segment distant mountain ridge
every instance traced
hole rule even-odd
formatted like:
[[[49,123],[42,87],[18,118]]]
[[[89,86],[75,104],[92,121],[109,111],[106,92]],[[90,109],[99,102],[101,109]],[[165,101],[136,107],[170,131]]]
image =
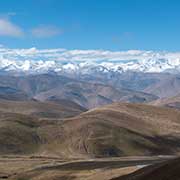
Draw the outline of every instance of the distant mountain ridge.
[[[51,60],[10,60],[6,59],[0,60],[0,71],[5,72],[9,72],[30,73],[41,73],[54,72],[58,73],[77,74],[90,74],[95,72],[98,73],[120,73],[129,71],[140,72],[167,72],[176,73],[180,72],[180,58],[175,61],[173,61],[168,59],[150,58],[151,59],[137,60],[139,59],[127,60],[116,60],[114,61],[110,60],[82,61],[77,61],[69,60],[71,61]]]
[[[123,102],[147,102],[152,101],[157,99],[158,97],[155,95],[126,88],[117,88],[108,84],[101,82],[89,82],[85,80],[81,80],[77,78],[72,78],[60,75],[54,74],[39,74],[35,75],[16,76],[6,75],[0,75],[0,98],[7,100],[22,100],[35,99],[42,102],[47,101],[51,101],[56,102],[66,100],[74,102],[87,109],[89,109],[114,102],[122,101]]]

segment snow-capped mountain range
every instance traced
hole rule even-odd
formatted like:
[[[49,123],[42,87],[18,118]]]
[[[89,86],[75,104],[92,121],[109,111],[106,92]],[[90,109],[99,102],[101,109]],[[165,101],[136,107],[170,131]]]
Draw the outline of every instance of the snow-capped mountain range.
[[[119,73],[128,71],[149,72],[180,72],[180,53],[167,53],[163,52],[159,53],[150,51],[140,51],[136,50],[115,52],[98,50],[64,50],[66,49],[39,50],[35,48],[27,49],[14,49],[0,48],[0,71],[7,72],[11,71],[12,72],[35,73],[44,73],[52,71],[58,73],[78,73],[82,74],[98,72],[104,73],[113,72],[117,72]]]
[[[67,73],[80,73],[84,74],[88,73],[95,72],[95,71],[104,73],[113,72],[119,72],[119,73],[128,71],[149,72],[167,72],[165,71],[179,72],[180,70],[180,60],[174,64],[170,63],[167,59],[148,59],[150,60],[142,61],[138,60],[120,61],[102,61],[90,62],[86,61],[82,62],[76,62],[68,61],[64,62],[58,61],[29,60],[0,60],[0,70],[8,72],[9,71],[13,72],[12,71],[28,73],[45,73],[51,71],[58,73],[62,72]]]

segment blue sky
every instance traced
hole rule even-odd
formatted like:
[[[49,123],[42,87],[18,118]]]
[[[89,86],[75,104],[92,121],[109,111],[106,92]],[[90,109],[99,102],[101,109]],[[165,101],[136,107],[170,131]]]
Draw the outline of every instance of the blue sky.
[[[10,48],[31,48],[29,47],[46,48],[86,49],[106,49],[115,51],[120,50],[138,49],[142,50],[169,51],[180,51],[180,0],[0,0],[0,44],[1,44]]]

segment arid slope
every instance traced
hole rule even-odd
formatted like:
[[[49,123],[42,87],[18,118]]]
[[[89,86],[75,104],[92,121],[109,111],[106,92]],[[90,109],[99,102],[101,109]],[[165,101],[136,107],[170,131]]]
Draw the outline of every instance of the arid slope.
[[[162,106],[178,109],[180,109],[180,95],[177,95],[172,97],[159,99],[151,102],[149,104],[157,106]]]
[[[36,100],[20,101],[14,101],[4,100],[0,99],[0,110],[1,112],[12,113],[17,113],[21,114],[34,116],[40,118],[63,118],[72,117],[77,115],[85,111],[86,111],[86,109],[75,103],[69,100],[60,100],[57,102],[50,101],[42,102]]]
[[[157,107],[146,105],[122,103],[116,103],[114,104],[91,110],[74,117],[65,119],[51,118],[40,118],[37,116],[17,114],[17,113],[2,112],[0,118],[0,138],[0,154],[23,154],[50,155],[52,156],[57,155],[63,158],[82,158],[107,157],[137,155],[151,155],[176,154],[180,149],[180,125],[179,121],[180,115],[179,111],[168,108]]]
[[[122,176],[118,178],[114,178],[110,180],[179,180],[180,178],[180,158],[176,158],[178,159],[171,160],[164,162],[149,166],[141,169],[131,174]]]

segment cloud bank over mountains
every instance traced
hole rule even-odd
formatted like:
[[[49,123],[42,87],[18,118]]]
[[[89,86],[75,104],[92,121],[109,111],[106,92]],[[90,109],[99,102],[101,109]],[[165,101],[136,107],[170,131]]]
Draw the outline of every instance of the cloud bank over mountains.
[[[153,51],[137,50],[119,51],[99,50],[79,50],[77,49],[73,50],[69,50],[61,48],[53,49],[38,49],[34,47],[33,48],[25,49],[15,49],[7,48],[1,45],[0,48],[0,61],[5,60],[3,59],[14,60],[40,60],[44,61],[48,60],[59,61],[90,61],[88,62],[97,61],[131,61],[141,61],[141,62],[150,60],[154,59],[155,60],[159,59],[160,60],[164,59],[168,60],[169,63],[179,65],[180,63],[180,52],[157,52]]]

